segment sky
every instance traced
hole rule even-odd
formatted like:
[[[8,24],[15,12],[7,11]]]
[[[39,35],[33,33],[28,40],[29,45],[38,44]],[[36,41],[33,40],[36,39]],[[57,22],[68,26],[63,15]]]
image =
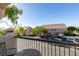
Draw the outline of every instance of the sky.
[[[67,25],[68,26],[79,26],[79,3],[73,3],[75,4],[71,3],[15,3],[15,4],[17,7],[22,9],[23,10],[23,14],[19,17],[18,22],[20,25],[25,26],[32,26],[33,27],[42,25],[47,24],[54,24],[63,23]],[[12,24],[9,22],[8,20],[9,24]],[[3,26],[4,26],[4,25],[2,22]],[[4,20],[6,20],[5,18]],[[5,27],[7,27],[6,25]]]

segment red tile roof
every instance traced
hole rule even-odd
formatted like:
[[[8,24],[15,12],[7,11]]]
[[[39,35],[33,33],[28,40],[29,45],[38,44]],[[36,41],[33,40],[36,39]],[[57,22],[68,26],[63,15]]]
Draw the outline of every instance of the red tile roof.
[[[62,23],[63,24],[54,24],[42,25],[43,27],[48,28],[66,28],[66,25]]]

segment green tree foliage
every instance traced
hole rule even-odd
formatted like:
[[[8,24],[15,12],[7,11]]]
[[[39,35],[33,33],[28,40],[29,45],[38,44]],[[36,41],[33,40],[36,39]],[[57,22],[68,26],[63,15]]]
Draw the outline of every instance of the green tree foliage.
[[[72,32],[73,32],[77,29],[75,28],[77,27],[71,26],[67,28],[67,31]]]
[[[1,38],[4,34],[4,30],[0,29],[0,36]]]
[[[18,27],[14,29],[14,32],[18,34],[16,35],[23,36],[25,33],[25,31],[23,27]]]
[[[79,26],[76,30],[79,34]]]
[[[77,28],[73,26],[69,26],[71,27],[68,27],[66,32],[64,32],[64,35],[67,36],[75,36],[77,34],[73,33],[77,30]]]
[[[47,29],[43,28],[45,27],[38,26],[34,28],[33,28],[31,32],[31,35],[37,36],[41,36],[47,34]]]
[[[63,33],[65,34],[63,35],[68,36],[76,36],[76,34],[69,31]]]
[[[5,10],[5,14],[4,17],[7,17],[13,24],[14,25],[18,24],[17,23],[17,19],[20,17],[18,16],[22,14],[22,9],[17,8],[15,5],[10,5],[12,6],[8,6]]]

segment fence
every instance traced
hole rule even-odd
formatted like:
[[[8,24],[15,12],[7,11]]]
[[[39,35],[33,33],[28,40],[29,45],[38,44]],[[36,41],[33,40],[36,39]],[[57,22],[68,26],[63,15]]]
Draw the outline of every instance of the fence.
[[[40,51],[41,55],[44,56],[79,56],[79,52],[78,48],[79,44],[72,43],[60,41],[51,40],[39,39],[32,38],[20,37],[21,38],[17,38],[17,52],[18,52],[25,49],[30,49],[28,48],[33,49],[38,49],[36,50]]]

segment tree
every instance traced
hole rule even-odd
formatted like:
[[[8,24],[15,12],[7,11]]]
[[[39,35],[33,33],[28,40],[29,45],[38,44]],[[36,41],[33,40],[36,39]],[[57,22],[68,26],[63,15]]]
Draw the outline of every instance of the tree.
[[[31,35],[39,36],[43,36],[43,35],[47,34],[47,29],[43,28],[45,27],[38,26],[34,28],[33,28],[31,32]]]
[[[5,10],[5,13],[3,17],[2,17],[1,17],[0,18],[0,23],[1,23],[5,22],[9,27],[10,25],[5,21],[1,21],[3,20],[1,19],[5,17],[6,19],[7,17],[9,21],[10,20],[13,24],[15,27],[17,24],[17,19],[18,19],[21,14],[22,16],[22,11],[23,13],[22,9],[17,8],[15,5],[10,5],[12,6],[8,6]],[[3,34],[3,30],[0,30],[0,36],[4,35]]]
[[[76,36],[76,34],[69,31],[63,33],[65,34],[63,35],[68,36]]]
[[[67,28],[67,31],[74,32],[76,29],[76,27],[72,26],[71,26]]]
[[[4,17],[6,17],[14,24],[12,25],[16,25],[17,24],[17,20],[19,17],[19,15],[22,15],[22,11],[23,13],[22,9],[17,8],[15,5],[10,5],[12,6],[8,6],[5,10],[5,14]]]
[[[19,27],[16,29],[15,27],[15,33],[16,31],[17,35],[22,36],[25,34],[25,31],[23,27]]]
[[[66,32],[64,32],[64,35],[67,36],[75,36],[76,35],[75,32],[77,29],[77,28],[73,26],[69,26],[71,27],[68,27]]]
[[[76,31],[78,34],[79,36],[79,26],[76,30]]]

